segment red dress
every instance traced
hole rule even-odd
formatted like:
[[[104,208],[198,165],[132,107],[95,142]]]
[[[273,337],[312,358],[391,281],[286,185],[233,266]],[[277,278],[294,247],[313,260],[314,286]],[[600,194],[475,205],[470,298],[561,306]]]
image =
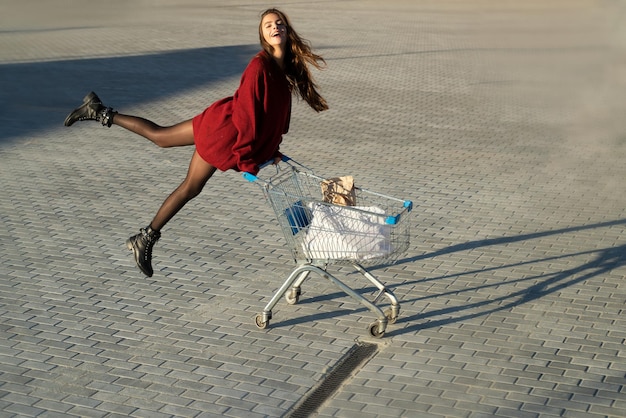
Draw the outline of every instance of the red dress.
[[[215,102],[202,113],[193,118],[194,141],[199,155],[207,162],[223,172],[229,169],[257,174],[259,170],[258,165],[281,155],[279,149],[283,134],[287,133],[289,127],[291,107],[291,89],[283,72],[275,61],[263,50],[252,59],[242,75],[240,85],[234,95]]]

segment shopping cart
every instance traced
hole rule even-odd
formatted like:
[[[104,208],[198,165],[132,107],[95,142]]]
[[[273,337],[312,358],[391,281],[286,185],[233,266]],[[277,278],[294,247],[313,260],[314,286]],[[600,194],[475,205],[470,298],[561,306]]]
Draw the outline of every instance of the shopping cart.
[[[257,327],[264,329],[269,326],[273,308],[284,295],[287,304],[296,304],[301,294],[301,286],[310,273],[317,273],[373,312],[378,319],[368,327],[370,335],[379,339],[384,335],[387,325],[395,323],[398,317],[400,308],[399,303],[393,292],[369,272],[364,266],[392,264],[408,249],[410,236],[409,215],[412,209],[412,202],[395,198],[355,187],[356,205],[344,206],[327,202],[323,197],[321,185],[326,179],[315,175],[313,171],[288,157],[283,157],[282,163],[277,165],[275,175],[262,178],[244,172],[244,178],[259,185],[273,210],[297,265],[263,310],[255,319]],[[352,266],[375,286],[378,290],[371,301],[356,292],[326,270],[329,264],[346,264]],[[384,311],[376,305],[384,295],[389,301],[389,307]]]

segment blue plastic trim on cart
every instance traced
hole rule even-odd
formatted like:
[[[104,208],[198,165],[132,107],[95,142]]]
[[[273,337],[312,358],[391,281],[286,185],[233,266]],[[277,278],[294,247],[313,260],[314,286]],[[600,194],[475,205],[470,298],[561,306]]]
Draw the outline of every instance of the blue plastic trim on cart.
[[[402,214],[399,214],[395,216],[389,216],[385,219],[385,223],[389,225],[394,225],[398,224],[401,218]],[[403,205],[407,210],[407,212],[411,212],[413,205],[412,201],[406,200],[408,201],[404,201]]]
[[[241,175],[243,175],[243,178],[250,182],[254,182],[258,180],[258,177],[250,173],[246,172],[245,172]]]
[[[392,225],[396,225],[399,218],[399,214],[398,216],[388,216],[385,220],[385,224]]]

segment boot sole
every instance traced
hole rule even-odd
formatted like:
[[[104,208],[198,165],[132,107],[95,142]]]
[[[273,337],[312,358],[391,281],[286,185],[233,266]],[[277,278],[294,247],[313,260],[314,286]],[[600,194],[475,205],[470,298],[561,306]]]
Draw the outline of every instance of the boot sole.
[[[74,115],[78,113],[88,105],[84,104],[79,107],[73,110],[66,118],[63,125],[68,127],[73,125],[78,119],[72,120],[74,119]]]

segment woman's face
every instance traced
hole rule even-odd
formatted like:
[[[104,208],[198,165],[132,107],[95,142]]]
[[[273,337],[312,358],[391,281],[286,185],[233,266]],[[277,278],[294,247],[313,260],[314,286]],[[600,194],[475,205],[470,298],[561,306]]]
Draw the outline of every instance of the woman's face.
[[[280,17],[280,16],[274,13],[270,13],[262,18],[261,27],[263,35],[266,42],[273,47],[277,46],[284,47],[287,41],[287,29],[286,25]]]

